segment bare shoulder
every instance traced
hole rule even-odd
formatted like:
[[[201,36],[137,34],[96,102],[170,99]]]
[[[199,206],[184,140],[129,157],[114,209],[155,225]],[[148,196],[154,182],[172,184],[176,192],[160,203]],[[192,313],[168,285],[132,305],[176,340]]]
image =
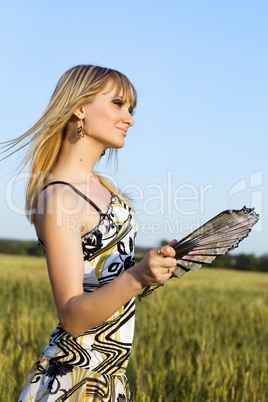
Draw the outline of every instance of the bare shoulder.
[[[57,208],[64,208],[69,211],[75,210],[80,200],[82,204],[81,198],[68,186],[63,184],[57,183],[58,184],[51,185],[44,189],[40,194],[38,198],[37,213],[42,215],[50,212],[53,206],[53,212],[57,212]]]
[[[66,186],[60,184],[56,184],[47,187],[39,194],[37,206],[36,220],[35,225],[38,236],[42,239],[44,230],[44,226],[47,225],[52,228],[65,226],[68,218],[74,219],[78,212],[79,208],[79,200],[77,196],[72,189]],[[80,210],[82,207],[80,205]]]
[[[100,218],[99,214],[94,207],[87,202],[69,186],[60,183],[58,184],[50,185],[41,192],[38,199],[36,219],[36,230],[39,237],[42,240],[45,225],[52,229],[56,227],[63,227],[68,233],[71,231],[80,236],[88,232],[98,224]]]

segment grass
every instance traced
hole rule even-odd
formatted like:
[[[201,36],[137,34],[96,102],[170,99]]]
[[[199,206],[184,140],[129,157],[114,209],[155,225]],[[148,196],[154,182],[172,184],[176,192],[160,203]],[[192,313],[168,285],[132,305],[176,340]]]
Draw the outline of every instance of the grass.
[[[194,273],[190,273],[180,280],[173,279],[164,287],[157,290],[151,295],[137,303],[137,313],[134,346],[127,373],[135,402],[190,401],[221,401],[264,402],[268,400],[268,352],[267,348],[268,334],[268,274],[225,270],[202,269]],[[44,258],[34,257],[0,255],[0,299],[1,313],[0,336],[0,359],[1,365],[0,388],[0,400],[4,402],[13,402],[17,400],[31,366],[48,341],[51,332],[58,322],[51,292]]]

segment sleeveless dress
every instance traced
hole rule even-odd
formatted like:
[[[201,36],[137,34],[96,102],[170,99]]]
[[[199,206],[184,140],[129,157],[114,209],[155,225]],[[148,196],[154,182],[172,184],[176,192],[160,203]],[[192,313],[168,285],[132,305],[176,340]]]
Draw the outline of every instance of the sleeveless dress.
[[[125,373],[132,346],[135,314],[135,298],[132,298],[105,322],[77,337],[73,337],[66,333],[60,323],[51,334],[50,342],[36,361],[28,377],[27,382],[19,398],[19,402],[31,402],[36,401],[61,402],[66,401],[75,402],[108,401],[115,402],[132,401],[128,383]],[[104,213],[89,199],[75,187],[68,183],[62,182],[50,182],[45,188],[54,184],[64,184],[69,186],[95,208],[100,214],[100,222],[93,230],[82,236],[81,243],[84,259],[84,279],[83,284],[84,292],[92,292],[108,283],[134,264],[134,241],[136,233],[136,223],[129,207],[116,195],[112,193],[112,200],[106,213]]]

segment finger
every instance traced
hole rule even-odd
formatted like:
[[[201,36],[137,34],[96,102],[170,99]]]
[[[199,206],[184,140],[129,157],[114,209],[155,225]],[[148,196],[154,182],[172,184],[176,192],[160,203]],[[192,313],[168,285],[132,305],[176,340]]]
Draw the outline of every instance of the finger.
[[[176,253],[173,247],[169,245],[171,244],[169,242],[169,244],[162,247],[161,246],[161,251],[164,256],[174,257]],[[175,243],[172,244],[174,245],[177,243],[173,244]]]
[[[167,274],[170,274],[174,271],[175,267],[168,267],[167,270]]]
[[[167,268],[163,269],[166,271],[164,273],[163,271],[162,278],[163,278],[167,279],[171,277],[173,272],[175,268],[176,267],[170,267],[172,268]]]
[[[159,266],[162,268],[175,268],[177,266],[177,262],[175,258],[170,257],[166,257],[164,258],[160,261]]]
[[[176,241],[178,240],[175,239],[171,240],[168,244],[169,246],[174,247],[174,245],[178,242]]]
[[[164,256],[163,251],[162,253],[162,248],[160,247],[156,249],[157,254],[160,256]]]
[[[160,273],[158,270],[158,273],[156,277],[155,278],[156,283],[162,283],[171,278],[173,272],[175,268],[175,267],[164,268],[160,270],[162,271]]]

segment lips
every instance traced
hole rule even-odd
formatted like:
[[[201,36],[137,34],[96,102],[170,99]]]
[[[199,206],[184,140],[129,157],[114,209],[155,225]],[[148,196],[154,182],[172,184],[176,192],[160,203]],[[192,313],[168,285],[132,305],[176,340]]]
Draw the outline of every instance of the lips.
[[[127,134],[127,129],[122,128],[120,127],[116,127],[117,129],[123,132],[126,137]]]

